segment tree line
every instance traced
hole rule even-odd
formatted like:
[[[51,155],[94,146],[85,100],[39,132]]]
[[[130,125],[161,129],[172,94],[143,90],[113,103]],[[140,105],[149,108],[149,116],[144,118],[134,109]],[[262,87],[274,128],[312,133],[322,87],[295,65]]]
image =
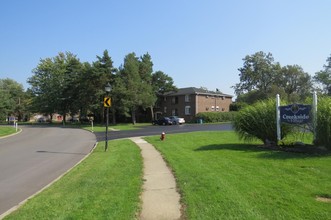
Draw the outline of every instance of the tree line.
[[[101,56],[97,56],[97,60],[91,63],[87,62],[81,62],[78,57],[70,52],[59,53],[56,57],[41,59],[37,67],[32,70],[33,75],[27,80],[31,87],[25,93],[25,103],[24,108],[25,112],[40,113],[51,116],[55,113],[63,115],[63,121],[66,121],[66,115],[80,115],[82,120],[92,116],[96,122],[103,122],[105,109],[103,105],[103,98],[110,95],[112,99],[111,115],[113,123],[116,123],[116,119],[126,120],[130,116],[132,123],[136,123],[136,111],[145,112],[149,109],[150,116],[143,115],[144,118],[153,118],[153,109],[158,95],[170,91],[176,90],[173,79],[162,71],[153,71],[153,63],[150,55],[147,53],[138,58],[135,53],[131,53],[125,56],[124,63],[118,68],[114,68],[112,59],[106,49]],[[4,115],[15,115],[19,117],[19,120],[25,118],[22,114],[11,107],[17,105],[17,98],[21,95],[13,94],[11,97],[12,103],[3,108]],[[112,87],[110,94],[106,94],[105,87],[109,82]],[[5,79],[1,85],[5,87],[10,79]],[[2,92],[0,96],[2,99]]]
[[[261,51],[255,53],[252,55],[247,55],[243,60],[243,66],[238,69],[240,73],[239,74],[240,82],[231,87],[234,89],[237,96],[237,102],[251,104],[259,100],[264,100],[270,98],[274,98],[276,94],[280,94],[281,98],[291,102],[296,102],[304,100],[307,96],[311,96],[312,91],[317,91],[321,94],[331,96],[331,55],[326,59],[327,63],[323,66],[324,69],[316,73],[313,77],[303,70],[302,66],[296,65],[291,65],[281,66],[280,63],[275,61],[271,53],[265,53]]]
[[[104,122],[105,109],[103,105],[103,98],[107,95],[112,97],[112,105],[110,112],[112,122],[123,121],[147,121],[153,119],[153,108],[157,100],[157,96],[176,89],[173,79],[162,71],[154,71],[151,56],[147,53],[139,57],[134,53],[127,54],[124,58],[123,64],[117,68],[113,67],[113,62],[107,50],[100,56],[96,56],[96,62],[81,62],[78,57],[70,52],[60,53],[54,57],[42,59],[32,71],[32,75],[28,80],[30,87],[25,92],[22,85],[11,79],[0,79],[0,121],[4,121],[9,116],[14,115],[20,120],[28,120],[32,113],[40,113],[46,115],[51,115],[58,113],[64,116],[79,114],[82,120],[93,115],[95,122]],[[259,100],[267,99],[278,94],[289,102],[296,102],[301,101],[311,94],[313,90],[325,95],[331,96],[331,55],[327,58],[322,70],[316,73],[313,77],[307,73],[298,65],[291,65],[281,66],[279,62],[275,62],[272,54],[260,51],[243,58],[243,66],[239,68],[239,83],[233,86],[237,99],[238,105],[231,109],[236,110],[242,104],[251,104]],[[110,94],[106,94],[105,87],[107,83],[111,84],[112,90]]]

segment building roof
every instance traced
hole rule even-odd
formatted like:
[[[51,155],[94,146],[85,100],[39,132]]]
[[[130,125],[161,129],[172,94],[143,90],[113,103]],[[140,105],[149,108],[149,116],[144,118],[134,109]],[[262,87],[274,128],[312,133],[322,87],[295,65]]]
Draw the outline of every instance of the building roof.
[[[204,88],[201,88],[189,87],[187,88],[181,88],[179,89],[175,92],[170,92],[165,94],[165,96],[171,96],[186,95],[190,94],[203,95],[220,96],[222,96],[231,98],[234,96],[226,94],[225,94],[219,91],[210,91]]]

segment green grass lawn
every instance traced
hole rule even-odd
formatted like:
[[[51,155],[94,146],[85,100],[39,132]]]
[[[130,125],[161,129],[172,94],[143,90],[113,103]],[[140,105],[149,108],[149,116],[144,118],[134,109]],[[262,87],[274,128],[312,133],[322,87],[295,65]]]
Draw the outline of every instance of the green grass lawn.
[[[12,126],[0,126],[0,137],[6,136],[12,134],[16,133],[16,129]]]
[[[315,200],[317,196],[331,197],[331,155],[312,155],[266,150],[257,146],[261,143],[249,144],[239,141],[234,132],[195,132],[182,134],[167,134],[166,141],[160,141],[158,136],[144,138],[153,144],[163,155],[174,171],[182,198],[186,219],[306,219],[331,219],[331,204]],[[140,208],[140,195],[142,188],[142,161],[139,148],[129,140],[109,141],[109,152],[104,152],[104,143],[100,144],[88,158],[52,186],[29,201],[21,208],[7,217],[7,219],[136,219]]]
[[[139,212],[140,206],[139,196],[141,192],[142,180],[142,160],[139,149],[129,140],[110,141],[108,152],[104,152],[104,142],[100,144],[88,158],[66,175],[50,187],[26,203],[18,210],[4,219],[25,219],[29,220],[34,219],[118,219],[135,219],[136,212]]]
[[[317,196],[322,195],[331,198],[331,155],[310,155],[267,150],[260,148],[253,144],[247,144],[238,140],[234,132],[196,132],[176,135],[168,134],[165,141],[160,141],[159,136],[147,137],[146,140],[154,145],[161,152],[174,171],[182,198],[182,202],[185,206],[188,219],[331,219],[331,203],[326,203],[315,200]]]

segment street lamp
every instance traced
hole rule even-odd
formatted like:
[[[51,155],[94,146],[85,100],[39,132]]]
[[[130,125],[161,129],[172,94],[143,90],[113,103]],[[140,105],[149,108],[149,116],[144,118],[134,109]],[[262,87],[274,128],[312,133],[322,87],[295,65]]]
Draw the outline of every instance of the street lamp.
[[[106,86],[105,85],[105,90],[107,94],[107,97],[105,97],[104,102],[104,108],[105,106],[107,110],[106,119],[106,126],[105,143],[105,151],[107,151],[108,147],[108,132],[109,116],[109,109],[111,104],[110,97],[108,97],[109,94],[112,88],[109,82],[108,82]]]

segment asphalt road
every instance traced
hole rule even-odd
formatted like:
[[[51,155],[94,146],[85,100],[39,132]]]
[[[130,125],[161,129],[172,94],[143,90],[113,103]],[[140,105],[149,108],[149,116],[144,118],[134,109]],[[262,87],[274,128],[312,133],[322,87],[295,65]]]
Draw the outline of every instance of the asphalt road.
[[[24,126],[22,133],[9,137],[0,139],[0,215],[27,198],[34,194],[64,173],[72,167],[88,154],[92,149],[96,142],[96,138],[94,134],[84,130],[78,129],[51,127],[34,127]]]
[[[124,131],[109,131],[108,136],[108,140],[118,139],[132,137],[146,136],[155,135],[161,135],[162,132],[165,132],[166,134],[181,133],[199,131],[212,131],[229,130],[233,130],[232,125],[230,124],[184,124],[182,125],[172,125],[162,126],[156,125],[146,126],[142,126],[141,129],[136,130]],[[98,141],[104,141],[105,139],[105,132],[95,132],[96,137]]]

